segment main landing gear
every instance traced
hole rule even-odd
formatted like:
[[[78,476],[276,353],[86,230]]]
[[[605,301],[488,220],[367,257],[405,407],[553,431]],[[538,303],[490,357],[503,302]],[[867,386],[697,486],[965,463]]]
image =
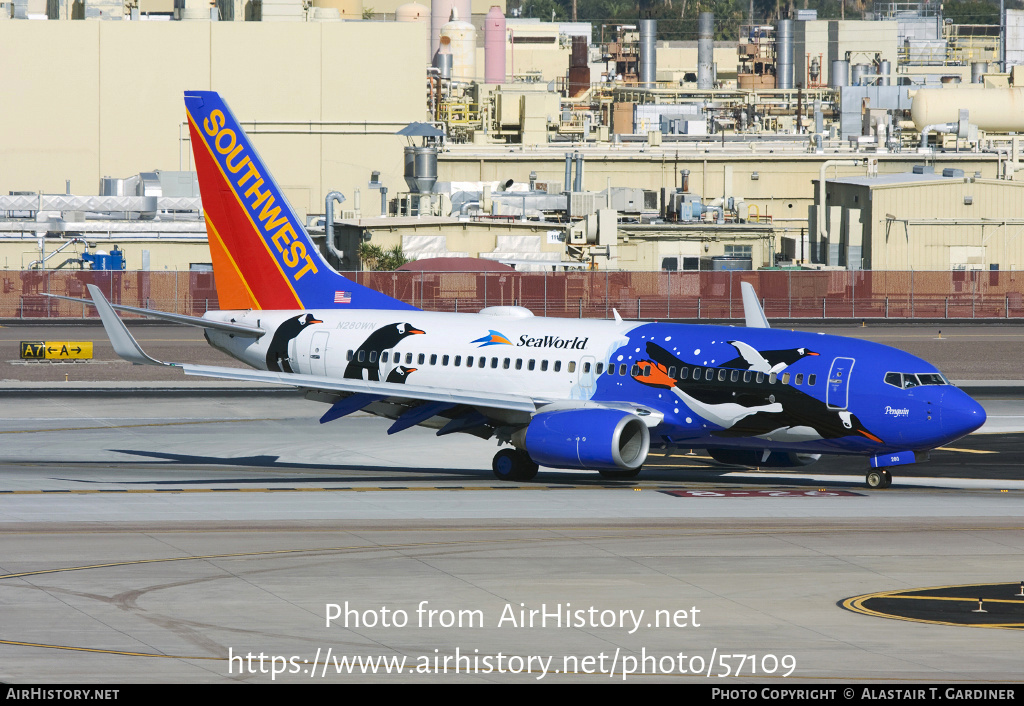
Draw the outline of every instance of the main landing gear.
[[[882,469],[873,469],[866,474],[866,485],[872,489],[884,489],[890,487],[892,480],[891,474],[888,470]]]
[[[492,469],[496,478],[503,481],[525,481],[532,480],[538,473],[538,464],[534,463],[526,452],[516,449],[506,448],[499,451],[495,456],[492,462]]]

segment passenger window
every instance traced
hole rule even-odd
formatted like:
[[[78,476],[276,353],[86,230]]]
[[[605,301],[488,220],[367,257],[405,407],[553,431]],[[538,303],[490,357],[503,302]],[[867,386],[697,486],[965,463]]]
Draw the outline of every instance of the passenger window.
[[[718,371],[718,376],[717,374],[718,381],[722,382],[726,381],[727,371],[723,369]]]
[[[522,359],[516,359],[515,368],[517,370],[521,370],[522,368],[522,363],[523,363]]]
[[[348,350],[347,355],[347,360],[350,361],[353,359],[354,352],[352,350]]]
[[[570,373],[574,373],[576,369],[576,362],[571,360],[568,364],[568,370],[566,370]]]
[[[369,362],[372,363],[376,363],[377,361],[378,351],[371,351],[369,357]]]
[[[411,353],[406,353],[406,364],[412,364],[413,356],[414,355],[410,352]]]
[[[600,362],[596,364],[596,368],[595,373],[597,375],[601,375],[603,372],[604,367],[603,369],[604,363]]]
[[[733,382],[738,382],[739,378],[739,371],[737,370],[733,370],[730,375],[730,381]]]
[[[676,378],[676,370],[675,366],[670,366],[668,369],[667,373],[668,377],[672,378]]]
[[[609,363],[607,369],[607,375],[613,376],[616,372],[616,367],[613,363]]]
[[[449,355],[443,355],[442,358],[442,365],[446,367],[449,363]]]
[[[498,366],[498,358],[496,357],[492,357],[491,360],[491,368],[495,370]]]
[[[547,371],[548,369],[548,362],[546,359],[541,361],[541,371]]]
[[[466,359],[466,366],[472,368],[474,365],[474,356],[467,356]]]
[[[482,368],[481,369],[486,367],[486,357],[482,356],[480,356],[478,362],[478,368]]]
[[[561,368],[561,361],[554,361],[553,367],[553,371],[556,372],[560,372]]]
[[[770,373],[769,378],[768,377],[769,384],[775,384],[778,378],[777,373],[772,372],[774,373]]]
[[[621,376],[625,376],[626,374],[627,369],[627,365],[625,364],[620,364],[619,369],[619,375]]]
[[[425,362],[425,354],[421,353],[420,353],[417,358],[418,362],[419,365],[423,365]]]
[[[789,379],[790,381],[791,374],[787,372],[783,374],[782,379],[782,383],[785,384],[789,384]]]
[[[503,361],[503,369],[509,369],[510,365],[510,359],[506,357]]]
[[[795,377],[795,385],[799,386],[803,384],[803,380],[804,374],[800,373],[798,373]]]
[[[382,362],[384,363],[388,363],[389,361],[389,353],[390,352],[386,351],[382,354]]]
[[[714,377],[714,370],[710,369],[706,369],[705,374],[705,380],[709,381],[713,381]]]
[[[685,380],[688,378],[689,370],[687,367],[682,367],[680,370],[680,375],[679,379]]]
[[[431,354],[430,359],[430,365],[436,365],[437,361],[437,355],[435,354]]]
[[[362,350],[360,350],[357,355],[357,359],[359,363],[365,362],[366,355],[366,351]]]
[[[753,375],[751,371],[748,370],[744,372],[743,377],[743,383],[747,383],[751,382]]]
[[[808,379],[808,385],[810,386],[814,386],[815,384],[816,379],[816,375],[814,374],[809,374]]]
[[[535,363],[536,363],[535,359],[530,359],[528,362],[528,370],[530,371],[534,371],[535,369]]]
[[[456,366],[457,367],[461,365],[461,356],[455,356],[454,361],[454,366]]]
[[[631,368],[630,372],[631,376],[637,377],[640,373],[640,369],[638,365],[634,364]]]
[[[591,371],[591,365],[588,361],[583,364],[583,372],[586,373],[590,373]]]
[[[761,372],[757,372],[756,377],[756,384],[759,384],[763,383],[764,379],[764,374]]]

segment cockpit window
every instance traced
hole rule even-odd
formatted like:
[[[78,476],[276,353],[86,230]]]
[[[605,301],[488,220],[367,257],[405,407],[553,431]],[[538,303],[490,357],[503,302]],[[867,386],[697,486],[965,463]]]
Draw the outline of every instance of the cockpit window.
[[[944,385],[949,384],[945,377],[938,373],[927,373],[913,374],[907,373],[887,372],[884,378],[884,382],[900,389],[910,389],[922,385]]]

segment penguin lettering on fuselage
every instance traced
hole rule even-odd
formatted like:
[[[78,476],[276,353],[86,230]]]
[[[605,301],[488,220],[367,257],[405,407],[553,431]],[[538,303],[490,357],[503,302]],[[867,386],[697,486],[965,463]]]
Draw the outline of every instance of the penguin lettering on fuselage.
[[[291,340],[295,339],[308,325],[323,323],[322,321],[314,318],[312,314],[304,314],[289,319],[283,322],[275,331],[267,352],[266,361],[267,370],[290,373],[294,372],[289,363],[288,347]]]
[[[382,327],[369,336],[353,353],[344,373],[344,378],[364,379],[375,381],[380,381],[380,370],[381,354],[385,351],[392,349],[408,336],[426,333],[408,323],[394,323]],[[364,369],[368,375],[364,378],[363,373]]]

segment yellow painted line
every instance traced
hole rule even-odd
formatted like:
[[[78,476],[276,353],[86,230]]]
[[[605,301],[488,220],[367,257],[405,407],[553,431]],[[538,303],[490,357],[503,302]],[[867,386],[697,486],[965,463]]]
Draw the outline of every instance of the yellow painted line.
[[[978,603],[978,598],[935,596],[903,595],[893,595],[885,596],[885,598],[896,599],[921,600],[946,601],[957,601],[971,603]],[[984,603],[1000,603],[1019,604],[1024,605],[1024,601],[1006,599],[984,598]]]
[[[997,454],[997,451],[989,450],[966,449],[962,448],[944,447],[939,447],[934,450],[939,450],[946,451],[967,453],[982,454]]]
[[[971,623],[931,620],[897,615],[890,613],[885,613],[868,608],[863,604],[868,600],[875,598],[911,598],[903,594],[907,593],[907,588],[898,590],[877,592],[845,599],[842,603],[842,607],[853,612],[875,617],[927,624],[943,625],[961,627],[1007,629],[1024,629],[1024,623],[1007,623],[997,624]],[[964,584],[932,587],[910,590],[919,591],[936,590],[982,586],[1008,585],[1010,581],[984,584]],[[965,600],[976,603],[978,599],[951,599],[955,600]],[[1019,603],[1019,601],[998,601],[1002,602]],[[932,600],[941,600],[937,597],[931,597]],[[921,596],[922,600],[930,597]]]
[[[40,429],[12,430],[0,431],[0,434],[18,434],[75,431],[92,430],[103,430],[137,428],[192,425],[208,424],[237,423],[260,421],[281,421],[280,419],[266,418],[259,419],[235,419],[213,420],[202,420],[179,422],[166,422],[118,425],[108,425],[77,427],[71,427]]]

